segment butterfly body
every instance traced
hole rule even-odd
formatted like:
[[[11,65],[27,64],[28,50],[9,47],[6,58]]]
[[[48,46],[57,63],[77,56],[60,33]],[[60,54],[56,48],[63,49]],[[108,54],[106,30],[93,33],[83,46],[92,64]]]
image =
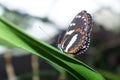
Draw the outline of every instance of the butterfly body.
[[[92,28],[92,19],[91,15],[84,10],[82,11],[76,15],[72,22],[70,23],[69,27],[66,32],[59,40],[58,44],[58,48],[62,51],[66,53],[73,54],[78,54],[85,53],[88,47],[89,47],[90,41],[90,35]]]

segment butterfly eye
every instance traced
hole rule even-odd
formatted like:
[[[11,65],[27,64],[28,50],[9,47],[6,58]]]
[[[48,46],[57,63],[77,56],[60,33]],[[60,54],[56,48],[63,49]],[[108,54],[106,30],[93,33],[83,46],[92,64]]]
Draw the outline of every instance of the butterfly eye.
[[[64,52],[66,53],[73,54],[78,54],[85,53],[89,46],[90,42],[90,35],[92,28],[92,16],[88,13],[86,13],[88,12],[84,10],[82,11],[76,15],[72,22],[70,23],[69,27],[64,35],[60,35],[62,36],[58,42],[59,42],[58,45],[59,49]]]

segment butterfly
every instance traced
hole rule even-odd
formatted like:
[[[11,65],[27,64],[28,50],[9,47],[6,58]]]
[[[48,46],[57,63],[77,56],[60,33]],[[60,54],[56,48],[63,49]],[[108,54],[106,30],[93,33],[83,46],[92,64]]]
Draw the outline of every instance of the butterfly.
[[[82,11],[76,15],[72,22],[70,24],[68,28],[65,33],[66,34],[60,35],[58,42],[58,48],[62,51],[66,53],[72,54],[76,55],[77,53],[77,55],[83,53],[85,53],[88,48],[90,44],[90,36],[92,29],[93,24],[92,20],[92,16],[88,13],[86,13],[88,12],[84,10]]]

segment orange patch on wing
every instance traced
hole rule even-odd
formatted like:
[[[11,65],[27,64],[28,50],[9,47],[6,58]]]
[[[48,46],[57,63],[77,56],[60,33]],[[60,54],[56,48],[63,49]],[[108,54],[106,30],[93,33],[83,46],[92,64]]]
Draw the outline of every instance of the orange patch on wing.
[[[60,47],[62,47],[62,45],[63,41],[61,39],[60,43]]]
[[[81,32],[83,31],[79,28],[75,29],[75,32]]]
[[[77,47],[75,47],[68,52],[69,53],[71,54],[75,52],[76,50],[77,52],[77,48],[78,50],[81,45],[82,47],[82,44],[85,40],[85,32],[81,30],[83,29],[78,28],[74,31],[76,32],[80,32],[82,35],[82,39],[79,43],[79,44],[75,46]]]

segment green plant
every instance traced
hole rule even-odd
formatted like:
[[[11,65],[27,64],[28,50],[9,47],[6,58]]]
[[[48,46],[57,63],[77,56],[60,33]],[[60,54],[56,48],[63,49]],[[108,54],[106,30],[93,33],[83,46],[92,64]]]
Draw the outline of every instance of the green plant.
[[[99,73],[82,62],[75,59],[71,57],[70,57],[57,49],[46,43],[40,40],[38,40],[31,36],[27,34],[22,30],[20,29],[15,25],[5,19],[1,17],[0,18],[0,38],[16,46],[24,49],[42,58],[43,58],[48,61],[60,67],[64,70],[68,72],[74,80],[104,80],[104,78]]]

